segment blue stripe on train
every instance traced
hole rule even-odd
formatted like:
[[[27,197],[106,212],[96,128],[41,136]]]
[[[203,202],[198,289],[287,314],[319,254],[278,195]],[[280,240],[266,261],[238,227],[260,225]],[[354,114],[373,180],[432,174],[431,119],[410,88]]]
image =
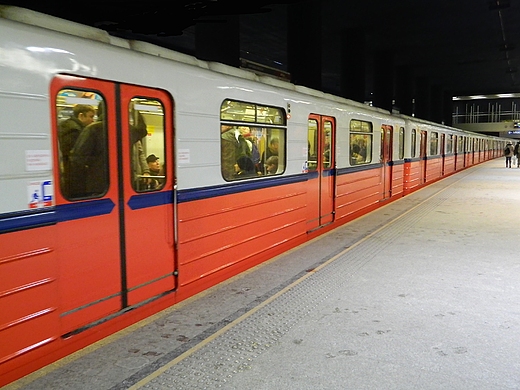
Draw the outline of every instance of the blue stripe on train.
[[[25,211],[17,213],[10,213],[4,216],[0,220],[0,234],[13,231],[22,230],[51,225],[55,224],[57,221],[56,209],[53,207],[42,210],[34,211]]]
[[[306,181],[310,178],[305,174],[299,174],[297,175],[274,177],[269,179],[259,180],[246,180],[242,182],[235,182],[231,184],[200,188],[183,190],[178,191],[177,196],[177,202],[180,203],[191,201],[217,197],[219,196],[228,195],[260,189]]]
[[[33,210],[7,214],[0,217],[0,234],[19,230],[23,230],[51,225],[62,222],[104,215],[111,213],[116,205],[111,199],[93,199],[66,204],[38,210]],[[180,203],[211,198],[270,187],[286,185],[305,181],[319,177],[317,172],[308,172],[310,173],[275,177],[264,180],[249,180],[210,187],[182,190],[177,192],[177,202]],[[128,203],[129,207],[133,210],[141,209],[173,203],[173,191],[161,191],[163,192],[142,193],[131,197]],[[336,170],[328,170],[327,174],[333,175]]]

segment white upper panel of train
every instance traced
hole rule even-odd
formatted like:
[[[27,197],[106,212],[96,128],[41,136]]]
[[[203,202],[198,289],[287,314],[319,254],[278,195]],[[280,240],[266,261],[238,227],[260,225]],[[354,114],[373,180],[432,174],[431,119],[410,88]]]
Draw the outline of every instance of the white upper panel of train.
[[[175,151],[182,151],[183,158],[177,158],[176,175],[179,189],[225,184],[220,168],[220,109],[225,98],[282,108],[291,115],[287,123],[287,142],[285,174],[300,174],[307,157],[307,130],[309,114],[314,113],[335,117],[337,125],[336,162],[339,167],[348,165],[349,121],[352,117],[373,122],[374,129],[379,129],[382,123],[392,121],[398,126],[404,126],[404,120],[378,109],[264,76],[219,64],[200,61],[192,57],[140,42],[130,42],[108,36],[106,32],[15,7],[0,6],[0,151],[4,164],[0,164],[0,213],[25,210],[36,196],[39,200],[52,198],[52,164],[51,107],[54,97],[50,96],[49,87],[54,76],[58,74],[81,76],[166,90],[172,99],[174,108]],[[374,157],[379,147],[379,140],[374,137]]]

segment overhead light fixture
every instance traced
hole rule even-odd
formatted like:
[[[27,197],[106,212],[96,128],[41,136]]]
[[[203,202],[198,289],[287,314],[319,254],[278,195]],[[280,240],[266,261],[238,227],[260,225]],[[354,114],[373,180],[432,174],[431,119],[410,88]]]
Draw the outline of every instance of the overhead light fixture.
[[[515,73],[519,70],[515,67],[511,67],[507,69],[506,72],[507,73],[509,74],[514,73]]]
[[[500,51],[509,51],[515,49],[515,45],[510,43],[504,43],[500,45],[499,48]]]
[[[489,10],[497,10],[506,8],[510,7],[510,0],[493,0],[488,3],[489,5]]]

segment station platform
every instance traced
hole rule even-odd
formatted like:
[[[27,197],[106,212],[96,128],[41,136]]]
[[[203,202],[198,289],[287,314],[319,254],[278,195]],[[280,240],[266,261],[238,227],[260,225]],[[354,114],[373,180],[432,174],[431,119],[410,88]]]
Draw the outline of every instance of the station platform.
[[[73,355],[9,385],[5,389],[41,390],[122,389],[237,389],[243,390],[302,389],[436,389],[520,389],[520,168],[505,169],[503,159],[496,159],[465,170],[398,200],[212,288]]]

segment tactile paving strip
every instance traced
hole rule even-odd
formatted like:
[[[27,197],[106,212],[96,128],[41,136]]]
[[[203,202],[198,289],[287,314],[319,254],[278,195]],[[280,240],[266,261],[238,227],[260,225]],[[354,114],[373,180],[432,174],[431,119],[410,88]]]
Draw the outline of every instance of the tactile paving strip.
[[[256,358],[276,343],[296,324],[309,314],[335,290],[348,282],[355,272],[373,259],[384,250],[387,245],[398,237],[409,232],[421,218],[431,212],[447,199],[455,189],[449,187],[423,202],[420,209],[414,208],[378,230],[313,271],[278,294],[266,304],[246,314],[224,329],[216,338],[191,352],[185,357],[181,356],[159,370],[160,374],[146,378],[134,387],[157,390],[170,389],[213,389],[231,386],[232,378],[251,368]]]

